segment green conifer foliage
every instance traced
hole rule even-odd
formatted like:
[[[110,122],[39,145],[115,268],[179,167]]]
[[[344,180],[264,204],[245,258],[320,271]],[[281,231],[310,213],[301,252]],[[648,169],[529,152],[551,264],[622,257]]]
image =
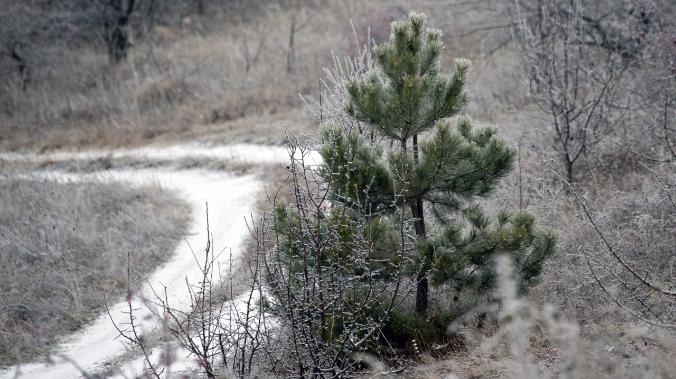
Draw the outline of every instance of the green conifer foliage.
[[[504,211],[492,223],[476,203],[479,198],[488,196],[513,168],[515,153],[496,133],[494,128],[475,128],[467,117],[453,122],[448,118],[459,113],[470,99],[464,88],[470,66],[467,60],[457,60],[452,74],[440,73],[440,53],[443,47],[440,32],[425,28],[425,15],[412,12],[407,21],[393,22],[390,40],[375,48],[377,69],[347,85],[349,99],[345,111],[355,119],[366,124],[376,138],[364,139],[360,134],[335,127],[326,128],[321,153],[324,160],[321,173],[331,189],[332,200],[369,217],[407,213],[412,218],[416,239],[415,267],[417,284],[415,312],[420,315],[427,315],[430,278],[435,285],[450,283],[459,291],[465,289],[486,290],[492,283],[494,274],[491,260],[495,254],[506,253],[511,255],[520,271],[524,287],[539,275],[545,258],[554,252],[554,236],[535,230],[533,217],[525,213],[510,214]]]

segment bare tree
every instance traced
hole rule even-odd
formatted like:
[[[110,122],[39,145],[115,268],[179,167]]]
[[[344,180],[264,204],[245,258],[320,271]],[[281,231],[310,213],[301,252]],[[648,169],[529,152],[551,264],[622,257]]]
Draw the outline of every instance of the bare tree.
[[[129,22],[133,12],[135,11],[136,0],[98,0],[96,3],[103,15],[104,39],[108,48],[109,57],[112,62],[118,62],[126,58],[128,50],[131,46],[129,27]]]
[[[630,49],[619,49],[609,42],[602,29],[590,20],[589,11],[581,0],[565,0],[538,1],[533,7],[524,6],[521,1],[516,0],[514,29],[529,81],[531,94],[538,107],[548,115],[553,131],[553,147],[558,153],[568,181],[574,181],[576,165],[580,157],[601,141],[623,118],[618,90],[628,63],[624,57]],[[602,36],[595,38],[589,28],[596,30]]]
[[[27,45],[21,41],[15,40],[7,43],[4,51],[0,52],[0,54],[4,55],[14,61],[16,64],[22,89],[25,91],[31,80],[31,70],[24,51]]]
[[[263,49],[265,45],[267,34],[264,29],[259,36],[257,45],[255,50],[251,52],[249,45],[249,37],[245,34],[243,34],[242,39],[242,48],[245,61],[245,72],[248,73],[251,68],[257,64],[261,56]]]
[[[649,156],[640,157],[651,161],[672,161],[676,159],[676,129],[673,122],[676,109],[676,52],[673,31],[676,26],[676,9],[666,1],[656,0],[637,1],[637,18],[634,22],[637,44],[641,48],[632,68],[632,81],[627,91],[628,95],[636,98],[632,112],[635,116],[633,123],[635,125],[634,136],[628,136],[641,140],[644,149]],[[639,143],[632,141],[632,145],[639,145]],[[626,140],[623,145],[628,148]]]
[[[296,34],[308,25],[308,16],[304,14],[303,8],[299,0],[292,0],[289,4],[292,10],[290,17],[287,57],[287,73],[293,73],[296,68]]]
[[[676,132],[670,124],[674,111],[673,85],[676,75],[673,44],[674,8],[660,0],[593,1],[579,0],[513,0],[504,10],[512,19],[513,30],[529,81],[531,94],[538,107],[546,114],[553,131],[553,146],[559,155],[569,181],[574,181],[577,163],[581,157],[586,155],[603,139],[641,157],[653,161],[673,160],[675,156],[673,142]]]

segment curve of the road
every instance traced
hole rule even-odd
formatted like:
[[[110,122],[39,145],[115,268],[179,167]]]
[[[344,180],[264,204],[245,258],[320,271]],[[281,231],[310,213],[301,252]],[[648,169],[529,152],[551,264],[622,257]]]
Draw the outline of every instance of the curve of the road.
[[[260,177],[253,175],[238,175],[200,169],[179,170],[164,166],[151,169],[107,171],[103,173],[76,174],[61,172],[36,172],[28,174],[56,181],[90,180],[101,181],[117,181],[134,185],[154,183],[175,191],[190,205],[193,222],[189,229],[186,243],[180,243],[170,260],[155,271],[149,279],[149,285],[156,289],[166,287],[169,300],[175,308],[188,307],[189,298],[185,285],[186,281],[195,282],[201,276],[191,249],[197,252],[203,251],[207,239],[206,230],[205,203],[209,208],[209,225],[216,251],[230,249],[230,254],[221,254],[222,267],[227,267],[231,258],[241,254],[242,242],[247,232],[245,218],[252,216],[256,194],[263,189]],[[0,371],[0,378],[64,379],[81,377],[82,370],[89,372],[102,371],[105,363],[123,355],[127,347],[117,338],[118,334],[108,315],[103,313],[93,322],[74,334],[64,339],[55,350],[51,363],[36,362]],[[48,154],[32,154],[0,153],[0,160],[11,161],[51,162],[71,160],[85,160],[106,157],[110,158],[161,159],[167,161],[189,158],[207,158],[234,161],[247,164],[278,163],[288,161],[289,156],[286,148],[254,145],[232,145],[210,146],[195,144],[188,144],[165,147],[149,147],[113,151],[63,152]],[[126,300],[110,307],[110,313],[118,324],[124,324],[128,319],[124,312],[128,306]],[[140,309],[135,316],[140,320],[151,318],[151,311],[137,300],[133,307]],[[142,297],[151,297],[150,287],[146,287]]]

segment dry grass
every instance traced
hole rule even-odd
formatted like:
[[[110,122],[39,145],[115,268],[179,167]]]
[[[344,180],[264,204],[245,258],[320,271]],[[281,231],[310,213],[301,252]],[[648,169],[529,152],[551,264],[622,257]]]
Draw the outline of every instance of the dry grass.
[[[339,3],[321,1],[298,9],[279,6],[273,1],[254,6],[257,15],[252,19],[247,8],[225,18],[216,11],[188,17],[179,25],[158,26],[155,31],[136,43],[127,61],[114,65],[108,63],[105,48],[94,46],[43,48],[44,60],[51,64],[36,68],[38,79],[24,91],[11,83],[2,87],[2,109],[11,110],[0,114],[0,148],[12,150],[23,148],[48,149],[87,146],[128,146],[153,141],[184,139],[219,133],[229,140],[253,140],[257,142],[278,143],[284,141],[283,126],[298,132],[314,127],[308,117],[303,115],[300,93],[316,92],[322,68],[328,62],[331,50],[344,53],[348,51],[352,35],[349,20],[370,8],[357,2]],[[290,25],[293,17],[297,17],[297,31],[294,37],[294,65],[288,67]],[[245,39],[249,50],[249,67],[247,71]],[[251,61],[260,45],[258,61]]]
[[[127,282],[127,254],[129,253],[136,283],[159,264],[170,257],[189,221],[189,209],[177,198],[159,188],[130,189],[116,184],[73,183],[63,184],[48,182],[8,179],[0,181],[0,259],[2,263],[0,271],[0,366],[21,362],[46,351],[62,336],[76,330],[101,312],[104,305],[103,294],[113,299],[122,294]]]

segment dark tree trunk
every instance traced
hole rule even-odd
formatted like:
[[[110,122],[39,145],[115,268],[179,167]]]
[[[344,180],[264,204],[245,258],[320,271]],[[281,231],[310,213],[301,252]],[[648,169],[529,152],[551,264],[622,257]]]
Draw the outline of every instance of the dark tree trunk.
[[[289,36],[287,58],[287,73],[291,73],[294,71],[296,58],[295,51],[295,36],[297,29],[297,14],[294,13],[291,18],[291,23]]]
[[[26,60],[23,56],[19,51],[20,47],[19,48],[20,43],[15,43],[8,47],[9,52],[8,54],[10,58],[14,60],[17,64],[20,77],[22,90],[26,90],[28,85],[31,80],[30,68]]]
[[[130,45],[129,39],[127,31],[123,29],[123,26],[117,24],[112,31],[108,42],[109,54],[111,61],[115,62],[119,62],[126,58],[127,56],[128,49]]]
[[[573,183],[575,178],[574,177],[574,162],[566,155],[564,163],[564,165],[566,173],[566,178],[569,183]]]
[[[416,301],[415,310],[417,314],[424,317],[427,313],[428,307],[429,285],[427,276],[428,272],[428,264],[432,257],[425,256],[423,259],[423,265],[418,273],[416,278],[417,282]],[[414,228],[418,239],[424,241],[426,238],[426,233],[424,211],[422,198],[419,196],[410,204],[414,222]],[[419,156],[417,135],[413,135],[413,152],[415,164],[418,164],[419,160]]]
[[[119,62],[127,57],[128,50],[131,46],[129,35],[128,26],[130,18],[135,6],[135,0],[109,0],[108,5],[111,12],[110,20],[106,22],[105,26],[106,32],[106,42],[108,47],[109,57],[112,62]]]
[[[195,0],[197,12],[199,15],[203,15],[206,13],[206,9],[205,0]]]
[[[415,309],[416,313],[422,316],[426,315],[428,308],[428,299],[429,287],[427,275],[427,267],[430,257],[424,256],[423,266],[418,273],[416,278],[417,282],[416,301]],[[420,240],[426,239],[426,234],[423,209],[421,199],[416,199],[416,202],[411,204],[411,208],[414,219],[414,226],[417,238]]]

